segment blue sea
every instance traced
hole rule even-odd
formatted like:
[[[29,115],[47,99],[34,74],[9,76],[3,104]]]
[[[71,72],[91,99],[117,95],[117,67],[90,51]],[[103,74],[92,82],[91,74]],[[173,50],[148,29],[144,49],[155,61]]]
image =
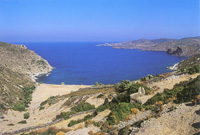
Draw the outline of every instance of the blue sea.
[[[62,81],[66,84],[80,84],[91,85],[97,82],[105,84],[112,84],[120,82],[123,80],[135,80],[148,75],[149,74],[155,75],[167,72],[172,72],[165,67],[172,66],[176,63],[181,61],[185,59],[184,57],[179,57],[168,55],[164,52],[145,51],[128,49],[112,49],[111,47],[95,46],[102,43],[92,42],[83,42],[79,43],[77,42],[69,43],[71,42],[64,43],[58,42],[60,43],[53,42],[49,43],[45,42],[39,43],[32,43],[29,42],[25,43],[20,43],[25,45],[29,48],[41,56],[49,62],[51,66],[56,68],[47,76],[42,76],[36,81],[40,82],[54,84],[61,84]]]

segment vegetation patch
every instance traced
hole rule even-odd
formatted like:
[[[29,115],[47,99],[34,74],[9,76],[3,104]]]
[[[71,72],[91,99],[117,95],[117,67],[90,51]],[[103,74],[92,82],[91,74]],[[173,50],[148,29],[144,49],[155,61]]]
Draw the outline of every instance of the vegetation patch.
[[[23,112],[21,111],[25,111],[25,104],[15,104],[13,108],[13,110]]]
[[[196,65],[192,66],[194,67],[190,67],[182,68],[179,70],[177,71],[182,73],[186,72],[190,74],[200,73],[200,64]]]
[[[60,119],[61,118],[66,119],[64,120],[71,118],[69,117],[77,112],[71,111],[69,112],[61,112],[58,116],[57,114],[56,119]]]
[[[85,102],[82,102],[77,105],[71,108],[71,111],[79,112],[93,110],[91,109],[95,109],[95,106]]]
[[[33,91],[35,88],[35,86],[30,86],[32,87],[25,87],[21,90],[23,90],[24,99],[20,99],[22,100],[22,103],[18,103],[14,105],[12,109],[16,111],[21,111],[19,112],[25,111],[25,108],[30,106],[28,105],[28,103],[29,105],[32,99],[32,95]]]
[[[25,113],[24,114],[24,119],[28,119],[30,116],[31,115],[27,112]]]
[[[69,124],[67,125],[70,127],[74,125],[79,123],[84,122],[87,120],[91,119],[97,115],[97,113],[95,111],[92,115],[88,115],[86,116],[82,119],[75,120],[71,120]]]
[[[162,101],[164,103],[172,102],[179,103],[188,102],[194,100],[197,95],[200,94],[200,88],[199,90],[200,82],[200,76],[198,76],[198,77],[192,80],[180,82],[179,84],[174,85],[173,89],[170,90],[166,89],[163,93],[159,93],[157,94],[153,97],[148,100],[145,104],[146,105],[152,105],[156,103],[158,101]]]
[[[23,120],[17,123],[21,124],[26,124],[27,123],[26,120]]]
[[[25,107],[29,107],[28,104],[30,104],[30,103],[32,99],[32,95],[33,91],[35,88],[35,86],[30,86],[32,87],[24,87],[23,89],[24,97],[24,101]]]
[[[39,110],[42,110],[46,108],[42,106],[40,106]]]

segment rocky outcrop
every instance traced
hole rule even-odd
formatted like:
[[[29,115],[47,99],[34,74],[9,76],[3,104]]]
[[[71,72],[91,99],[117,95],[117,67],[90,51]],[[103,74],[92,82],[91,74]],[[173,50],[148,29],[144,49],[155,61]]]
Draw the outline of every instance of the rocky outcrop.
[[[181,48],[178,46],[175,50],[169,49],[167,50],[167,54],[179,56],[181,56],[182,52],[183,52]]]
[[[145,94],[145,89],[143,87],[139,87],[138,92],[136,93],[131,94],[130,97],[130,101],[133,103],[138,103],[142,104],[140,100],[138,100],[138,98],[144,96]]]
[[[40,56],[38,55],[34,52],[28,49],[27,48],[25,45],[15,45],[2,42],[0,42],[0,65],[2,65],[12,70],[13,71],[28,75],[32,77],[34,79],[35,76],[37,76],[45,74],[52,71],[53,68],[50,65],[47,61]]]
[[[141,39],[132,41],[128,41],[119,43],[107,43],[97,46],[112,46],[112,48],[119,49],[139,49],[147,51],[165,51],[169,54],[171,55],[184,56],[191,56],[196,54],[200,54],[200,37],[188,37],[190,38],[174,39],[153,39],[155,40]]]

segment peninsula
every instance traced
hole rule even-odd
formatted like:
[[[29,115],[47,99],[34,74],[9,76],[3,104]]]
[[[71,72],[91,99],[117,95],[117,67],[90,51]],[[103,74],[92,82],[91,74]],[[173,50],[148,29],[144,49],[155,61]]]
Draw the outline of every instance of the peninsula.
[[[118,43],[107,43],[99,45],[96,46],[110,46],[115,49],[140,49],[146,51],[164,51],[171,55],[182,56],[188,57],[200,53],[200,38],[199,36],[197,37],[191,37],[179,39],[167,39],[163,38],[150,40],[148,39],[141,39],[137,40],[129,41]]]

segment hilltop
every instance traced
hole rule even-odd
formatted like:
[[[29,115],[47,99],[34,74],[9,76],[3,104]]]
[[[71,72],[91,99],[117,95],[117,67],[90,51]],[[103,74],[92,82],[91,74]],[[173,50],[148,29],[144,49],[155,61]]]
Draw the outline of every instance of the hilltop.
[[[179,56],[191,56],[200,53],[200,36],[198,37],[191,37],[179,39],[165,39],[165,38],[149,40],[150,39],[141,39],[132,41],[128,41],[119,43],[107,43],[99,45],[97,46],[112,46],[112,48],[117,49],[139,49],[147,51],[166,51],[167,53],[167,54]]]

